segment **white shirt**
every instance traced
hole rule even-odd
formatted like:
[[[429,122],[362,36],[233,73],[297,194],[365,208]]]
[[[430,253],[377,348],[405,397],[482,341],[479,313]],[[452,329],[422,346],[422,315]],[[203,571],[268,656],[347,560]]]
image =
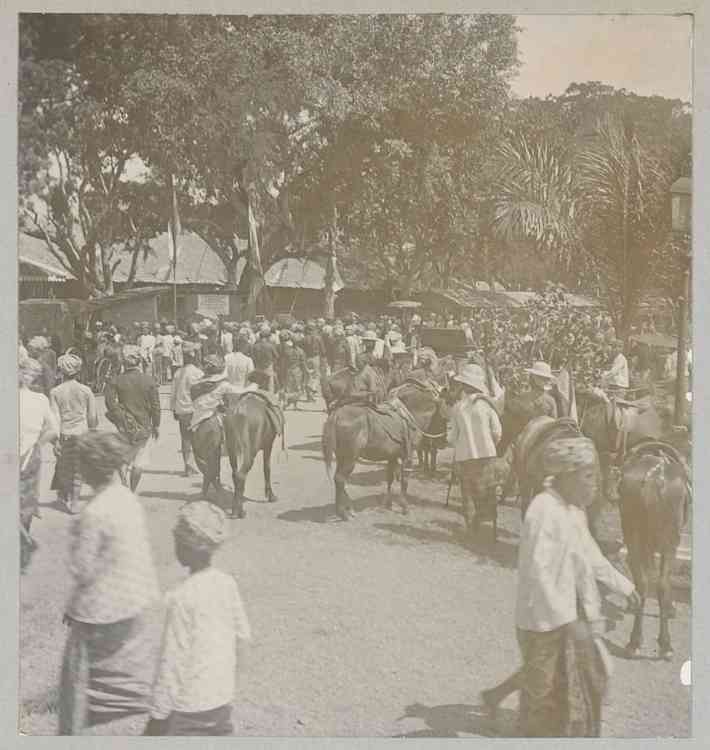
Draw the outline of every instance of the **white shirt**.
[[[233,351],[233,335],[231,331],[223,331],[221,334],[221,348],[225,354],[231,354]]]
[[[234,386],[242,388],[246,387],[247,377],[254,369],[253,359],[241,352],[236,352],[226,355],[225,360],[228,380]]]
[[[541,632],[551,631],[578,619],[577,604],[578,596],[588,620],[600,619],[601,601],[596,582],[600,581],[617,593],[627,596],[633,591],[633,584],[617,571],[604,557],[589,531],[584,511],[567,503],[551,489],[537,495],[530,504],[525,517],[518,554],[518,588],[516,610],[516,624],[519,629]]]
[[[165,719],[172,711],[189,712],[207,711],[231,703],[234,699],[237,662],[236,646],[238,640],[251,640],[251,631],[235,578],[221,571],[211,567],[192,575],[166,595],[167,612],[152,699],[151,714],[155,719]]]
[[[146,358],[152,357],[152,353],[154,348],[156,344],[156,338],[151,334],[143,334],[140,338],[140,344],[139,344],[142,355]]]
[[[59,425],[55,415],[52,410],[48,399],[44,394],[35,392],[25,388],[20,388],[19,394],[20,440],[20,461],[22,462],[37,442],[42,440],[49,432],[59,435]]]
[[[158,583],[143,509],[138,497],[116,479],[91,500],[77,518],[73,528],[70,571],[74,578],[74,585],[66,611],[69,616],[86,623],[111,623],[134,617],[159,597]]]
[[[629,379],[628,364],[626,358],[623,353],[619,353],[613,361],[611,369],[604,373],[603,378],[603,384],[607,386],[611,385],[625,388],[629,388]]]
[[[496,411],[485,399],[475,395],[470,395],[463,398],[453,406],[448,432],[448,443],[454,447],[454,461],[458,462],[473,459],[495,457],[497,453],[496,447],[501,438],[502,430],[501,423]]]

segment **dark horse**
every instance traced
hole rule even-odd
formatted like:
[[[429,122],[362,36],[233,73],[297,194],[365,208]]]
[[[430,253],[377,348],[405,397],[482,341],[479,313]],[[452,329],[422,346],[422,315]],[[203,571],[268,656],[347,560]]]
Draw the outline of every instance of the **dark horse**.
[[[284,441],[283,414],[278,407],[270,403],[267,396],[258,392],[225,394],[222,408],[223,414],[214,416],[200,424],[193,434],[192,440],[195,457],[198,467],[203,475],[202,494],[205,499],[210,486],[221,492],[221,460],[223,443],[225,443],[231,466],[234,487],[231,517],[245,518],[243,489],[247,476],[259,451],[263,451],[263,466],[266,498],[270,502],[276,502],[276,497],[271,486],[271,454],[276,435],[280,432]]]
[[[322,393],[329,413],[339,406],[343,402],[347,400],[352,391],[353,380],[355,376],[354,370],[348,366],[334,372],[329,378],[322,382]],[[378,403],[384,401],[390,389],[402,383],[397,376],[397,371],[391,368],[386,369],[374,364],[373,369],[378,377],[378,387],[375,398]]]
[[[691,498],[689,472],[683,459],[674,447],[661,441],[648,440],[639,443],[628,452],[622,467],[619,487],[621,519],[624,541],[628,551],[628,561],[635,587],[641,597],[641,604],[635,616],[632,632],[626,649],[629,656],[638,656],[642,642],[642,620],[649,579],[655,567],[654,557],[657,552],[660,558],[657,592],[660,617],[658,643],[660,658],[670,659],[673,653],[668,622],[674,613],[670,580],[671,566],[679,546],[681,530],[687,521],[689,503]]]
[[[351,500],[346,489],[346,483],[360,457],[369,461],[387,461],[387,507],[392,508],[391,490],[400,461],[400,481],[401,493],[398,500],[405,514],[409,511],[406,498],[407,480],[404,465],[426,432],[441,407],[441,400],[434,390],[413,382],[407,382],[398,388],[389,402],[376,407],[354,404],[346,404],[336,409],[328,418],[324,426],[322,444],[327,473],[331,476],[333,454],[336,458],[336,471],[334,476],[336,513],[344,521],[353,514]]]
[[[284,416],[282,410],[270,401],[265,394],[257,392],[247,392],[242,394],[226,394],[225,399],[224,434],[231,467],[234,487],[232,510],[232,517],[244,518],[244,489],[247,476],[258,453],[263,451],[263,471],[265,486],[265,495],[268,502],[272,503],[278,501],[271,485],[271,455],[275,438],[280,433],[282,437],[282,449],[285,448]]]
[[[580,430],[594,442],[600,457],[605,498],[611,500],[615,499],[616,490],[612,478],[613,467],[620,467],[627,451],[643,440],[650,439],[659,440],[663,431],[663,422],[649,398],[633,403],[624,401],[606,400],[593,394],[585,394],[580,399]]]

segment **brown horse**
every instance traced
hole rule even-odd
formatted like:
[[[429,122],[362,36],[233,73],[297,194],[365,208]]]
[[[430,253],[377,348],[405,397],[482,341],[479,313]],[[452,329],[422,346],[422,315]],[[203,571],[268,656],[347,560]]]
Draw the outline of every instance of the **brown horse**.
[[[337,408],[328,418],[324,426],[322,444],[327,473],[331,476],[333,455],[336,457],[336,471],[334,476],[336,513],[343,521],[353,514],[351,500],[346,489],[346,483],[360,457],[368,461],[387,461],[387,507],[392,508],[392,485],[401,461],[399,476],[401,491],[398,501],[405,514],[409,511],[406,498],[407,480],[404,466],[441,407],[441,400],[434,390],[412,382],[403,384],[389,402],[375,407],[365,405],[349,404]]]
[[[244,503],[244,489],[247,476],[258,453],[263,451],[263,471],[265,486],[265,495],[268,502],[276,502],[277,498],[271,486],[271,456],[275,437],[280,433],[282,437],[282,448],[285,448],[284,416],[282,410],[270,401],[266,395],[258,392],[248,392],[240,394],[226,394],[225,399],[224,434],[232,472],[234,491],[231,516],[241,518],[245,518]]]
[[[326,380],[322,384],[322,393],[329,413],[339,406],[342,402],[346,401],[351,393],[355,373],[349,366],[336,371]],[[396,377],[397,373],[391,369],[386,369],[376,365],[372,367],[378,377],[378,387],[375,398],[378,403],[384,401],[390,388],[400,384]]]
[[[639,654],[642,643],[642,620],[649,579],[655,567],[655,553],[660,557],[657,591],[660,617],[658,644],[660,657],[667,660],[673,655],[668,620],[674,615],[670,579],[671,566],[679,546],[681,530],[687,521],[689,503],[691,498],[688,468],[677,450],[665,442],[649,440],[639,443],[629,451],[621,469],[621,479],[619,487],[621,517],[624,542],[628,551],[628,561],[635,586],[642,602],[636,612],[632,632],[626,649],[629,656],[633,657]]]

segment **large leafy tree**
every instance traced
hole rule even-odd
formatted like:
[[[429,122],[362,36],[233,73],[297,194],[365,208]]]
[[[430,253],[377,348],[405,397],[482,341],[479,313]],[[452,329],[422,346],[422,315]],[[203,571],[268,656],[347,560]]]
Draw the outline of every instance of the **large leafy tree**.
[[[108,56],[92,58],[87,52],[92,28],[91,17],[22,15],[20,27],[19,112],[19,181],[21,229],[43,239],[59,264],[75,276],[88,296],[113,293],[113,274],[126,253],[133,270],[138,256],[147,252],[146,240],[158,230],[155,195],[145,182],[127,180],[128,167],[137,150],[139,134],[126,115],[122,68],[132,63],[117,51],[110,68],[97,62]]]

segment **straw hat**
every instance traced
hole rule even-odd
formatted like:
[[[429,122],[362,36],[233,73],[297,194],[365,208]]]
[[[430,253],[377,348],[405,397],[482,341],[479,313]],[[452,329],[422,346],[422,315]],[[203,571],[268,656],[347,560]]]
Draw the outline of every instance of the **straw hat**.
[[[368,341],[377,341],[378,339],[376,332],[372,330],[366,330],[362,336],[362,339]]]
[[[538,361],[533,364],[532,368],[526,368],[525,372],[537,377],[549,380],[554,380],[554,376],[549,365],[542,361]]]
[[[484,371],[479,365],[473,364],[468,364],[463,366],[460,373],[454,377],[454,381],[466,385],[483,393],[489,395],[488,388]]]

